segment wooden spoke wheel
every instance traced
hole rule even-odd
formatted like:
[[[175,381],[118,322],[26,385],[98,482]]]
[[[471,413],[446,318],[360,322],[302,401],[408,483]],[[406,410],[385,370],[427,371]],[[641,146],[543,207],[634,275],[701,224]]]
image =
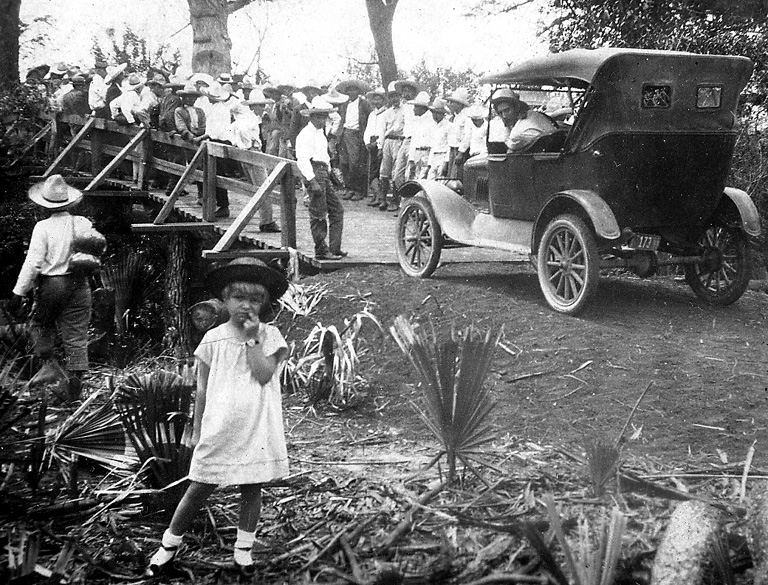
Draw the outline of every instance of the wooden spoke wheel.
[[[746,236],[739,227],[711,226],[702,235],[699,241],[704,261],[694,265],[685,265],[686,281],[698,297],[710,304],[723,306],[731,304],[740,298],[748,286],[750,275],[750,265],[748,255],[748,244]]]
[[[418,195],[408,199],[403,206],[398,217],[396,239],[398,261],[403,271],[408,275],[421,278],[427,278],[432,274],[438,265],[443,244],[443,236],[432,206],[426,197]]]
[[[582,310],[597,288],[599,280],[599,256],[594,236],[583,220],[574,215],[566,214],[557,217],[549,223],[544,233],[538,250],[537,269],[540,287],[550,307],[558,312],[573,315]]]

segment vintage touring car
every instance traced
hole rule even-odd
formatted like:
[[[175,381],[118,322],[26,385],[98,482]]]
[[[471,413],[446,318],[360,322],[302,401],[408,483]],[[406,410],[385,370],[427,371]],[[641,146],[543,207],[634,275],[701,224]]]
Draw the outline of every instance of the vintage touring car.
[[[643,277],[653,275],[660,265],[683,265],[687,282],[699,298],[718,306],[735,302],[743,293],[749,281],[748,236],[760,235],[759,215],[747,192],[725,186],[738,133],[736,111],[739,96],[754,68],[749,58],[662,51],[605,48],[594,50],[577,49],[531,59],[480,80],[497,88],[554,92],[567,97],[573,116],[570,124],[558,123],[558,132],[542,137],[524,152],[508,152],[489,145],[489,155],[466,162],[462,184],[450,181],[411,181],[400,188],[404,201],[397,221],[396,244],[400,266],[408,275],[429,277],[438,265],[442,248],[466,245],[529,253],[547,303],[558,312],[574,314],[582,310],[596,291],[601,269],[626,268]],[[471,201],[485,194],[489,212],[478,211]]]

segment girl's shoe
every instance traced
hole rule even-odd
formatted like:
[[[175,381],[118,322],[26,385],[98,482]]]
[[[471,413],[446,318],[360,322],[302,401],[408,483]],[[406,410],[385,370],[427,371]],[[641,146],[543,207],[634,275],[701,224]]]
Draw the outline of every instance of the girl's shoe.
[[[154,578],[175,573],[174,560],[179,547],[177,546],[166,546],[161,544],[161,548],[173,555],[166,561],[159,564],[151,562],[144,575],[148,578]]]
[[[256,567],[254,563],[252,563],[245,565],[241,564],[235,560],[234,562],[237,570],[241,579],[252,579],[256,572]],[[248,553],[250,553],[252,547],[247,547],[241,548],[235,546],[236,550],[245,551]]]

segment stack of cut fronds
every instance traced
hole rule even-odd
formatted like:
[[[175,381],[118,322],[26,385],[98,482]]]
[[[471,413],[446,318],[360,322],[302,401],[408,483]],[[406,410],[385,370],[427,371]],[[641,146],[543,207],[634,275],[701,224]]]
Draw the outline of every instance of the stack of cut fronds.
[[[588,522],[582,518],[579,524],[579,535],[578,554],[574,554],[573,549],[566,539],[562,523],[551,494],[547,494],[543,499],[549,514],[551,527],[560,545],[573,581],[573,585],[613,585],[616,579],[621,550],[622,538],[626,525],[626,517],[615,507],[611,514],[610,520],[604,522],[595,540]],[[525,529],[526,537],[539,555],[543,565],[550,574],[553,581],[559,585],[570,585],[563,569],[555,559],[555,555],[536,528],[528,524]]]
[[[133,446],[142,464],[150,468],[150,484],[156,488],[162,488],[182,478],[187,474],[192,452],[188,442],[191,432],[190,408],[194,386],[194,380],[191,369],[185,369],[182,375],[162,370],[151,374],[138,375],[133,373],[118,387],[113,396],[113,402]]]
[[[296,385],[295,379],[305,386],[312,402],[328,401],[338,407],[348,406],[355,399],[357,386],[362,380],[357,371],[361,350],[359,346],[360,335],[364,322],[368,320],[374,323],[379,331],[383,332],[383,328],[375,316],[366,309],[344,320],[344,327],[340,330],[335,326],[325,326],[321,323],[317,323],[303,343],[303,351],[294,364],[286,365],[286,371],[292,373],[293,377],[291,384]]]
[[[480,478],[471,462],[489,465],[483,460],[481,447],[493,440],[495,436],[490,420],[492,401],[488,389],[484,387],[484,380],[490,366],[496,345],[501,335],[502,329],[495,334],[490,331],[483,333],[471,326],[460,332],[452,330],[450,339],[439,340],[433,328],[431,334],[422,334],[404,316],[398,316],[390,330],[394,338],[415,369],[419,379],[426,407],[426,412],[419,410],[420,415],[437,439],[441,441],[448,461],[450,482],[454,477],[457,457]]]
[[[316,283],[307,285],[301,284],[289,283],[288,290],[279,300],[281,308],[290,312],[295,316],[309,316],[329,290],[325,284]]]
[[[141,254],[130,251],[105,263],[101,271],[101,278],[104,286],[114,289],[115,295],[115,320],[119,332],[124,332],[126,322],[131,311],[136,311],[146,297],[148,291],[154,290],[160,271]]]
[[[112,409],[111,404],[107,403],[91,411],[92,404],[100,392],[95,392],[74,412],[57,427],[46,434],[46,453],[50,460],[56,460],[66,479],[69,465],[76,456],[90,459],[111,469],[128,470],[137,463],[137,459],[126,454],[126,436],[118,415]]]

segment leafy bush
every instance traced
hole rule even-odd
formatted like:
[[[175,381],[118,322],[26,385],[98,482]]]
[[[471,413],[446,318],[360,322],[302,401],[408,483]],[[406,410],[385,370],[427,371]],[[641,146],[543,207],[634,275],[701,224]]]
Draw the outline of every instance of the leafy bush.
[[[0,167],[9,167],[21,154],[34,135],[46,125],[47,121],[41,118],[47,107],[46,98],[35,86],[24,84],[9,87],[5,86],[0,89]]]

